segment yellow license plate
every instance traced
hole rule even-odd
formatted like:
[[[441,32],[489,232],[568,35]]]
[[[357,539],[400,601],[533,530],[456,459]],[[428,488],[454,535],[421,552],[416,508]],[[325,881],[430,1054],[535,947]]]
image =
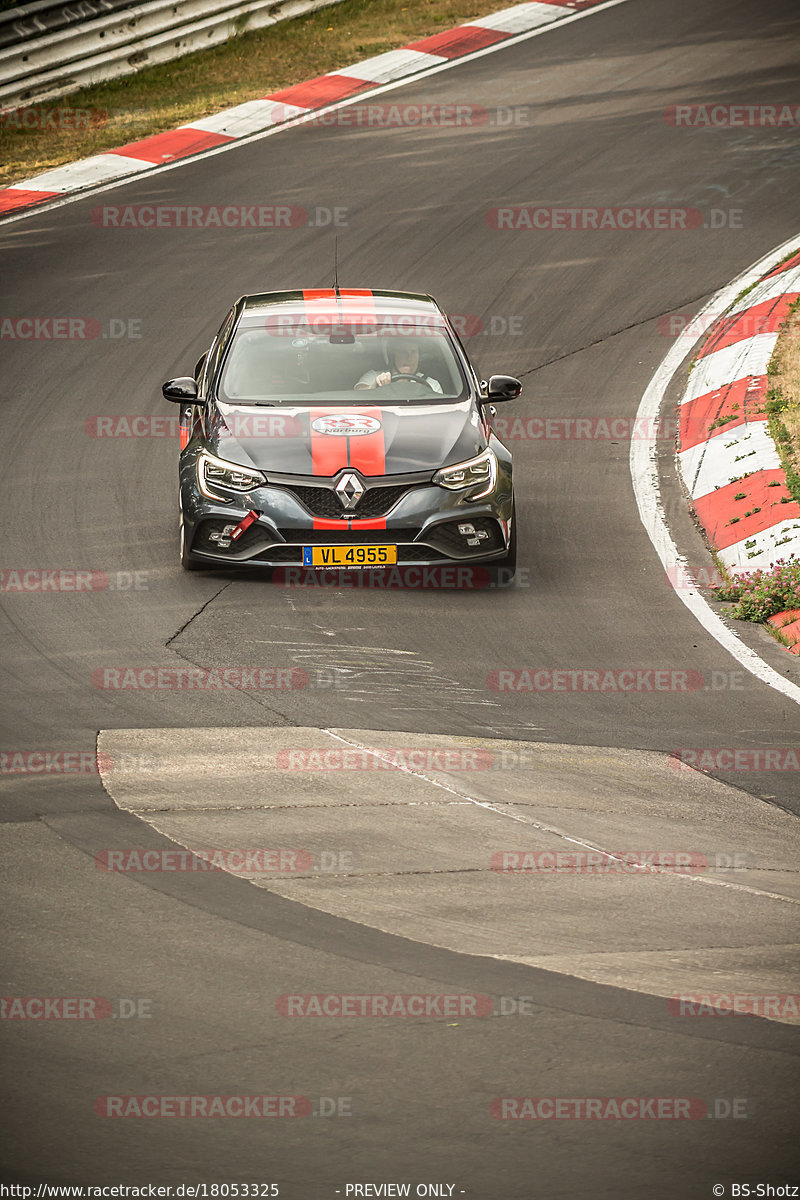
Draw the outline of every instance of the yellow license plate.
[[[397,564],[397,545],[368,545],[366,546],[307,546],[303,548],[303,566],[320,568],[329,567],[379,567]]]

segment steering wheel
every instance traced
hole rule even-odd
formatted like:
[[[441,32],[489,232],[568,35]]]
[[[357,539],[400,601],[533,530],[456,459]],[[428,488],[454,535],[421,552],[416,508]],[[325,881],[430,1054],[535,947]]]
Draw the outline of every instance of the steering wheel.
[[[434,390],[424,377],[422,378],[412,373],[396,372],[391,374],[391,383],[393,384],[397,381],[404,381],[413,383],[424,387],[433,392]]]

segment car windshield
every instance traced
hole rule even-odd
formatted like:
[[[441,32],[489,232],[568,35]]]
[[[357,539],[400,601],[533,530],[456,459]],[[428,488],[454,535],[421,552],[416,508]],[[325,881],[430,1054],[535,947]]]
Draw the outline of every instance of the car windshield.
[[[469,388],[441,315],[405,315],[395,318],[383,316],[369,320],[336,316],[299,320],[287,315],[247,317],[241,321],[225,358],[217,391],[221,399],[240,404],[291,405],[314,403],[353,405],[355,399],[371,406],[387,406],[402,403],[426,404],[464,399]]]

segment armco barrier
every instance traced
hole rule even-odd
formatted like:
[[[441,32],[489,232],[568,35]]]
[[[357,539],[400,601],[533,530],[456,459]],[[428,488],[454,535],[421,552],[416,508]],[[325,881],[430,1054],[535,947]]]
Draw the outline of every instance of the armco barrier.
[[[116,10],[129,8],[132,0],[78,0],[74,2],[67,0],[33,0],[31,4],[22,5],[0,12],[0,49],[22,42],[26,42],[71,26],[82,24],[95,18],[105,16]]]
[[[153,0],[120,8],[115,0],[78,0],[78,4],[38,0],[30,5],[0,13],[0,109],[7,110],[52,99],[91,84],[133,73],[142,68],[169,61],[197,50],[212,47],[235,35],[341,2],[337,0]],[[78,22],[67,18],[86,9]]]

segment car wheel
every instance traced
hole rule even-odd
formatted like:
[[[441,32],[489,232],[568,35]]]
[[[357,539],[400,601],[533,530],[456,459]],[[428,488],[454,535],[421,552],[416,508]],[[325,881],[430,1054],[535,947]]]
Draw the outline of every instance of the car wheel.
[[[515,509],[512,509],[512,528],[508,551],[504,558],[487,564],[492,587],[509,587],[513,581],[517,563],[517,526]]]

